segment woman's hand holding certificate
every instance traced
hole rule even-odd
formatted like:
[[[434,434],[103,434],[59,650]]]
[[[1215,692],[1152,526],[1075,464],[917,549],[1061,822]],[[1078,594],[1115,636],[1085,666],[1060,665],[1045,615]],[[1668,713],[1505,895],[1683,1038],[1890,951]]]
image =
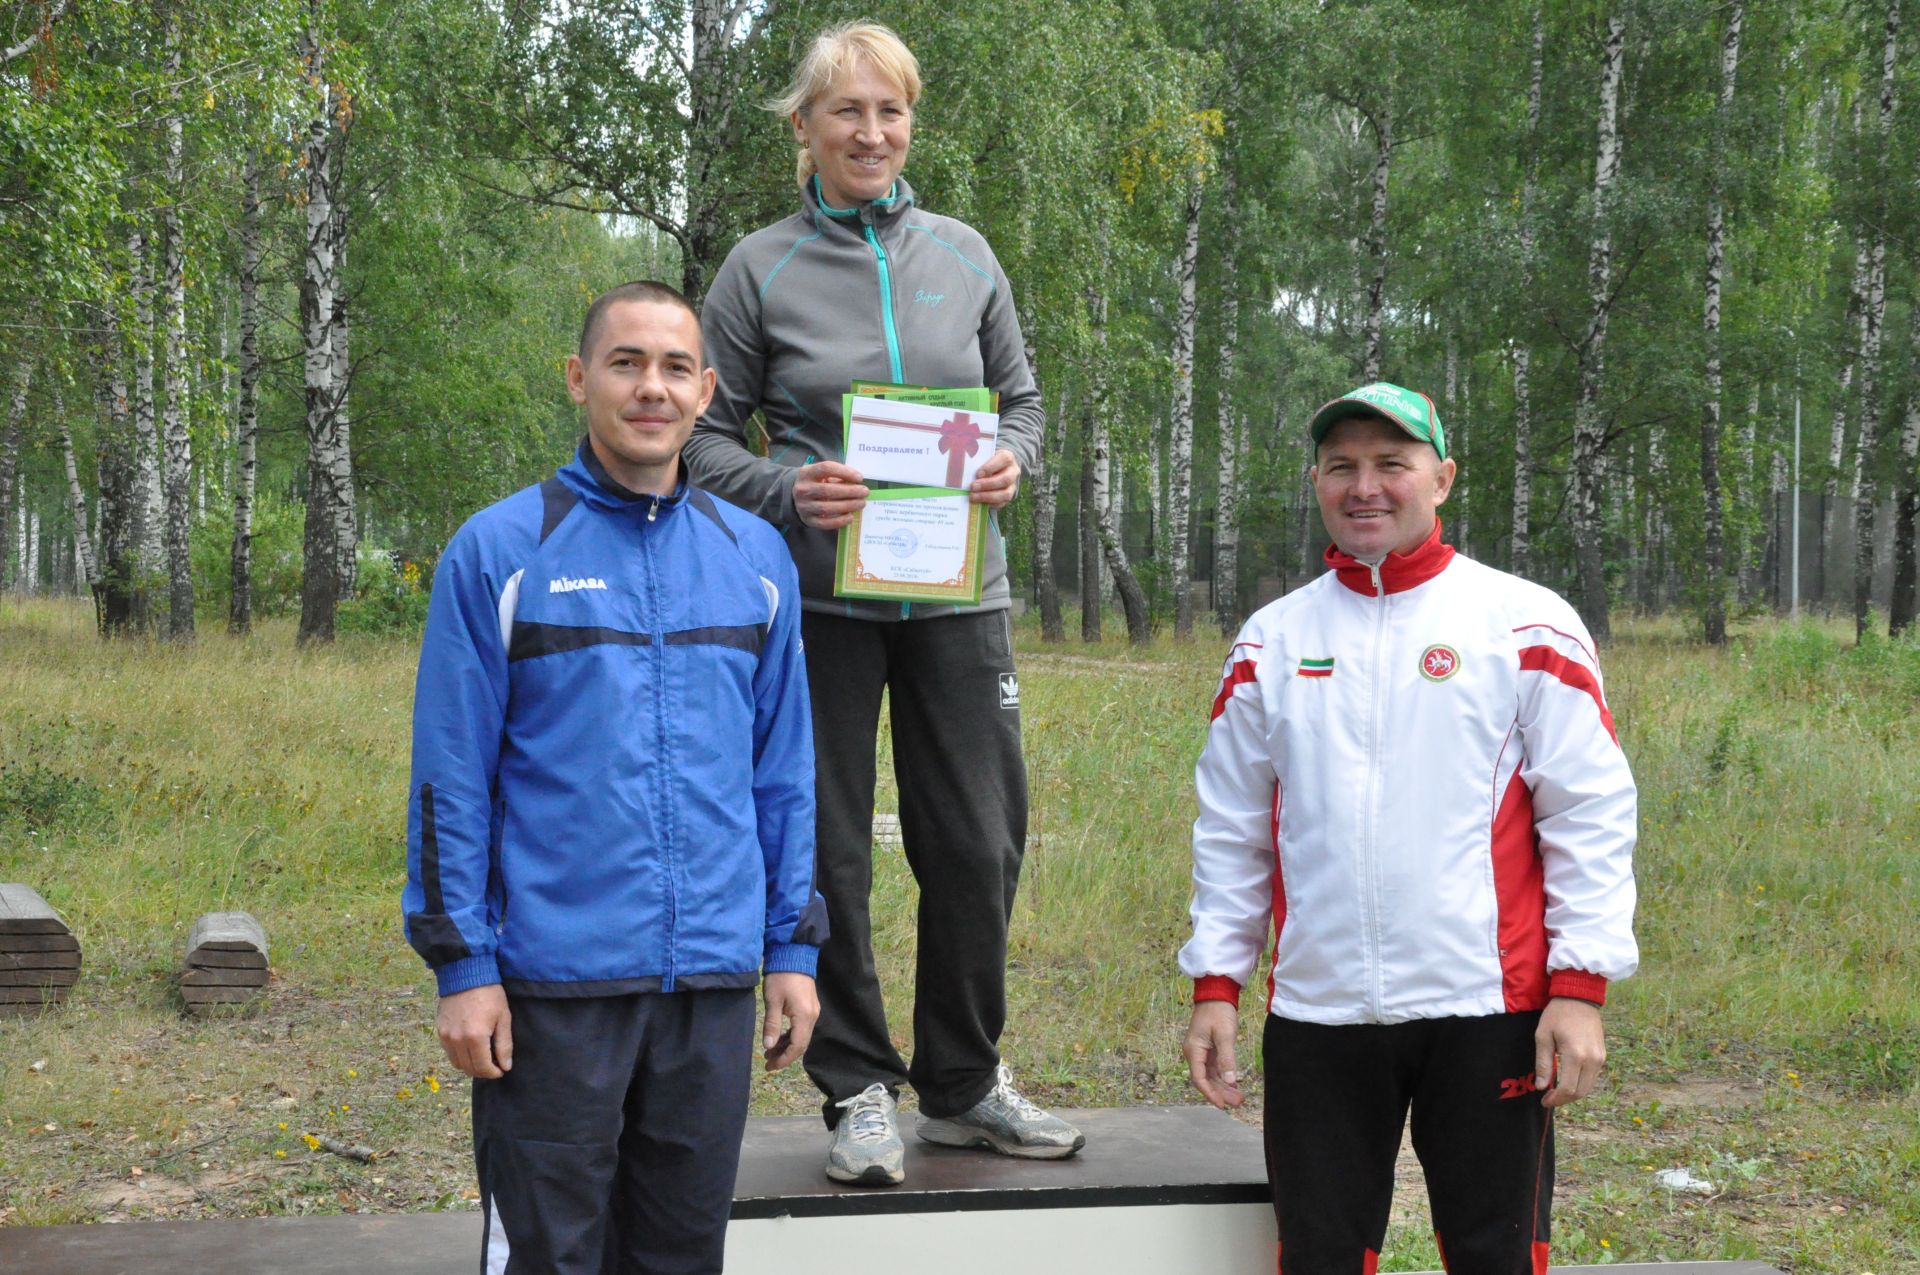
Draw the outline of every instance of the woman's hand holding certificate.
[[[994,508],[1004,507],[1017,496],[1022,471],[1011,450],[1000,448],[981,465],[969,489],[972,501]]]
[[[848,465],[834,461],[819,461],[801,467],[797,472],[793,493],[795,513],[805,525],[825,530],[835,530],[846,527],[861,509],[869,494],[861,473]]]

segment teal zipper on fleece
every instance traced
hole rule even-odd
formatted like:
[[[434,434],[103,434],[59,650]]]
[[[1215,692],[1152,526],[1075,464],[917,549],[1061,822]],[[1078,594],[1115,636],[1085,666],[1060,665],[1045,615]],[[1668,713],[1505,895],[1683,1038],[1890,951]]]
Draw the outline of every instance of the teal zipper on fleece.
[[[895,322],[889,260],[872,224],[862,222],[864,235],[876,258],[883,325],[889,355],[890,379],[897,383],[904,381],[903,365]],[[856,209],[837,209],[827,202],[819,176],[815,174],[811,179],[813,192],[818,205],[827,215],[838,218],[850,218],[858,214]],[[885,198],[869,201],[875,205],[889,206],[896,200],[897,182]]]
[[[864,225],[865,236],[875,254],[877,262],[882,315],[890,363],[892,382],[899,383],[904,380],[903,367],[895,321],[889,263],[887,255],[872,225]]]

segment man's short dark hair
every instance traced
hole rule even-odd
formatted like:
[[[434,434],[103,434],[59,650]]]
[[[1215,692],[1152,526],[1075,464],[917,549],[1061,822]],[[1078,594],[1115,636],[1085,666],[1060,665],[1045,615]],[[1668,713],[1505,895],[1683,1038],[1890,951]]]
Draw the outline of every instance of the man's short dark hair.
[[[678,306],[695,318],[697,327],[699,315],[691,301],[674,286],[654,280],[638,280],[620,284],[597,297],[588,308],[581,329],[578,353],[582,361],[590,361],[593,344],[600,336],[606,311],[615,304],[629,302],[646,302]],[[703,349],[696,348],[696,353],[704,363]]]

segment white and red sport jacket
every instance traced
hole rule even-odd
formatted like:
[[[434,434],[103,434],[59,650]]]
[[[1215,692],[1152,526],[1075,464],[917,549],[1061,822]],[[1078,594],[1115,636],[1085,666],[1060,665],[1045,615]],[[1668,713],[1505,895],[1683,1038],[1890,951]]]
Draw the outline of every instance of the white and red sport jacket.
[[[1636,789],[1607,707],[1591,638],[1569,605],[1550,590],[1467,559],[1439,541],[1439,525],[1424,546],[1372,568],[1330,549],[1331,572],[1254,614],[1229,653],[1196,777],[1200,814],[1194,825],[1193,935],[1179,955],[1199,999],[1239,1000],[1271,928],[1275,945],[1267,1008],[1287,1018],[1325,1024],[1382,1023],[1541,1009],[1553,995],[1604,1003],[1606,984],[1634,973]]]

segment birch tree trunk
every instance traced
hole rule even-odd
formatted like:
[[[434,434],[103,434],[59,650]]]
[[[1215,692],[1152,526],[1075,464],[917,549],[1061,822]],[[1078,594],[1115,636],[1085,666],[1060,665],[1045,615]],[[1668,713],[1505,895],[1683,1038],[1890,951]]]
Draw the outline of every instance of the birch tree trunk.
[[[1515,401],[1514,460],[1509,567],[1514,574],[1524,576],[1530,571],[1530,509],[1532,494],[1530,379],[1530,348],[1522,341],[1512,349],[1513,392]]]
[[[1835,519],[1838,506],[1838,479],[1845,453],[1849,399],[1862,343],[1870,267],[1870,252],[1866,238],[1857,236],[1855,267],[1851,281],[1841,339],[1847,343],[1840,373],[1828,443],[1826,471],[1822,487],[1819,600],[1824,604],[1831,605],[1827,567],[1836,541]]]
[[[1703,498],[1704,550],[1703,624],[1706,641],[1715,647],[1726,643],[1726,560],[1719,462],[1721,431],[1722,361],[1720,335],[1725,226],[1723,196],[1726,177],[1726,140],[1736,81],[1744,7],[1743,0],[1732,0],[1722,44],[1721,79],[1715,118],[1708,178],[1709,184],[1703,318],[1706,353],[1706,391],[1700,438],[1700,472]]]
[[[1596,642],[1610,639],[1609,606],[1605,568],[1602,492],[1606,431],[1601,409],[1606,329],[1612,299],[1610,198],[1621,158],[1617,123],[1625,37],[1625,20],[1610,15],[1603,47],[1593,201],[1593,236],[1590,254],[1589,277],[1592,315],[1578,350],[1580,390],[1576,409],[1573,466],[1573,524],[1582,616]]]
[[[130,413],[126,385],[121,378],[121,338],[112,309],[101,305],[90,310],[92,334],[88,349],[99,427],[97,433],[97,470],[99,487],[97,552],[100,583],[96,591],[96,619],[102,636],[119,636],[135,631],[141,620],[137,581],[141,569],[134,532],[141,496],[137,488],[136,455],[140,442],[136,418]]]
[[[1175,388],[1169,446],[1169,487],[1170,523],[1168,576],[1174,593],[1176,637],[1191,637],[1194,618],[1191,591],[1191,491],[1193,370],[1197,323],[1196,277],[1203,188],[1197,176],[1189,184],[1186,206],[1184,246],[1179,264],[1179,299],[1173,356]]]
[[[1225,235],[1221,260],[1221,340],[1219,357],[1217,497],[1213,588],[1216,618],[1223,636],[1233,638],[1242,623],[1238,577],[1239,526],[1238,522],[1240,413],[1234,395],[1239,311],[1237,282],[1238,254],[1241,236],[1236,178],[1231,167],[1221,166],[1221,208]]]
[[[749,7],[730,0],[692,0],[688,70],[690,114],[687,159],[687,242],[683,262],[682,292],[697,303],[702,296],[709,272],[720,261],[721,193],[711,170],[725,152],[735,100],[749,97],[741,85],[728,82],[724,62],[738,15]],[[773,0],[755,18],[746,39],[751,42],[780,3]]]
[[[1094,518],[1104,565],[1119,597],[1130,640],[1137,645],[1151,640],[1151,616],[1144,593],[1127,558],[1120,535],[1113,505],[1096,501]],[[1103,464],[1108,458],[1109,432],[1104,419],[1106,402],[1094,409],[1093,444]]]
[[[334,390],[331,334],[336,282],[332,209],[333,152],[338,140],[334,128],[333,95],[326,79],[325,50],[319,35],[320,2],[313,0],[309,26],[302,38],[303,53],[317,96],[306,139],[306,234],[300,295],[307,448],[307,500],[304,522],[302,612],[297,634],[298,642],[332,641],[339,586],[332,491]]]
[[[194,595],[189,537],[191,461],[185,340],[184,247],[179,206],[184,196],[182,115],[176,101],[163,123],[165,139],[165,193],[161,209],[164,354],[164,376],[167,398],[164,422],[165,553],[168,577],[168,638],[177,641],[190,640],[194,634]],[[181,59],[177,10],[169,10],[166,37],[168,79],[177,81]]]
[[[1157,414],[1149,423],[1148,446],[1148,496],[1149,530],[1146,543],[1147,559],[1158,563],[1164,555],[1165,478],[1161,437],[1163,432],[1162,421]]]
[[[1769,495],[1761,569],[1762,587],[1773,609],[1778,610],[1782,607],[1782,556],[1787,538],[1786,523],[1789,516],[1787,501],[1799,497],[1797,492],[1789,496],[1789,466],[1784,450],[1776,447],[1772,455],[1769,479]]]
[[[1091,465],[1095,472],[1092,512],[1102,563],[1118,594],[1131,642],[1138,644],[1151,640],[1151,615],[1145,595],[1126,556],[1112,502],[1107,499],[1105,479],[1110,467],[1109,422],[1114,411],[1107,344],[1108,298],[1100,292],[1093,308],[1095,350],[1091,373],[1089,443],[1092,449]]]
[[[1100,530],[1109,518],[1116,499],[1115,486],[1115,468],[1111,447],[1110,398],[1100,392],[1097,385],[1093,393],[1096,453],[1094,480],[1093,524],[1096,534],[1096,576],[1095,593],[1103,607],[1114,586],[1111,570],[1099,541]],[[1095,371],[1095,381],[1100,380],[1100,373]]]
[[[1737,585],[1737,597],[1743,605],[1752,604],[1757,584],[1755,573],[1759,534],[1759,522],[1756,498],[1760,467],[1758,432],[1761,392],[1757,377],[1750,385],[1747,404],[1737,446],[1736,485],[1733,504],[1737,514],[1733,539],[1734,553],[1731,574]]]
[[[71,430],[57,389],[55,399],[55,412],[60,439],[65,476],[67,483],[68,503],[77,560],[81,575],[90,593],[97,595],[100,581],[93,545],[88,531],[87,502],[79,477]]]
[[[4,592],[13,578],[12,571],[15,552],[15,485],[32,373],[32,358],[23,351],[19,358],[5,429],[0,432],[0,592]]]
[[[131,533],[137,571],[132,580],[133,623],[144,629],[150,624],[148,586],[163,564],[161,541],[164,518],[154,378],[155,324],[153,310],[154,280],[150,244],[143,230],[135,230],[129,237],[135,331],[130,338],[134,356],[133,409],[130,459],[135,486]]]
[[[334,264],[334,304],[329,333],[329,348],[332,403],[329,478],[329,497],[332,510],[337,594],[340,599],[351,598],[355,593],[357,553],[356,506],[351,450],[350,417],[351,365],[349,343],[349,306],[344,284],[348,226],[346,205],[336,200],[333,209]]]
[[[1373,170],[1368,252],[1373,266],[1367,287],[1367,307],[1364,324],[1363,382],[1371,383],[1379,380],[1382,363],[1382,326],[1384,306],[1384,288],[1387,271],[1387,226],[1388,185],[1393,141],[1393,109],[1390,95],[1377,117],[1369,116],[1375,132],[1376,156]]]
[[[20,500],[23,512],[26,516],[23,538],[24,551],[22,558],[20,575],[21,591],[29,596],[39,590],[39,576],[41,516],[38,511],[26,511],[24,480],[21,484]]]
[[[1878,478],[1876,466],[1880,423],[1879,361],[1885,305],[1886,194],[1900,19],[1900,0],[1888,0],[1884,31],[1882,69],[1874,159],[1878,210],[1873,229],[1861,362],[1861,421],[1856,440],[1853,486],[1854,525],[1853,608],[1857,640],[1864,639],[1870,622]]]
[[[1920,564],[1916,555],[1916,524],[1920,519],[1920,385],[1911,386],[1899,442],[1899,474],[1895,508],[1893,589],[1890,610],[1890,632],[1898,636],[1914,626],[1920,605]],[[1920,368],[1920,304],[1912,305],[1910,341],[1915,366]]]
[[[1079,553],[1078,577],[1081,614],[1082,642],[1095,643],[1102,639],[1102,597],[1100,589],[1101,556],[1098,528],[1098,468],[1096,439],[1100,429],[1095,402],[1090,395],[1082,411],[1081,463],[1078,496],[1077,542]]]
[[[1530,380],[1531,348],[1524,338],[1513,347],[1513,378],[1515,402],[1514,457],[1510,553],[1510,570],[1524,577],[1530,570],[1530,511],[1532,492]],[[1542,0],[1536,0],[1532,8],[1532,55],[1528,94],[1526,148],[1526,174],[1523,186],[1519,233],[1522,297],[1531,297],[1537,272],[1535,210],[1537,200],[1539,136],[1544,62],[1544,14]]]
[[[1443,424],[1450,455],[1461,461],[1465,459],[1461,452],[1462,434],[1458,427],[1459,411],[1459,360],[1456,334],[1449,323],[1444,340],[1444,374],[1443,391],[1446,408]],[[1468,553],[1468,523],[1466,508],[1464,479],[1457,476],[1449,500],[1455,526],[1453,542],[1460,552]]]
[[[1041,473],[1035,487],[1035,504],[1033,520],[1034,552],[1043,641],[1057,643],[1065,638],[1058,583],[1053,556],[1059,485],[1059,466],[1068,401],[1064,388],[1057,397],[1054,412],[1048,416],[1043,425]]]
[[[233,494],[233,532],[230,561],[231,590],[228,631],[241,635],[251,631],[253,508],[256,477],[256,444],[258,424],[257,388],[260,368],[258,341],[259,313],[258,283],[261,260],[259,173],[257,154],[249,153],[243,176],[239,287],[240,322],[239,391],[236,428],[236,473]]]

